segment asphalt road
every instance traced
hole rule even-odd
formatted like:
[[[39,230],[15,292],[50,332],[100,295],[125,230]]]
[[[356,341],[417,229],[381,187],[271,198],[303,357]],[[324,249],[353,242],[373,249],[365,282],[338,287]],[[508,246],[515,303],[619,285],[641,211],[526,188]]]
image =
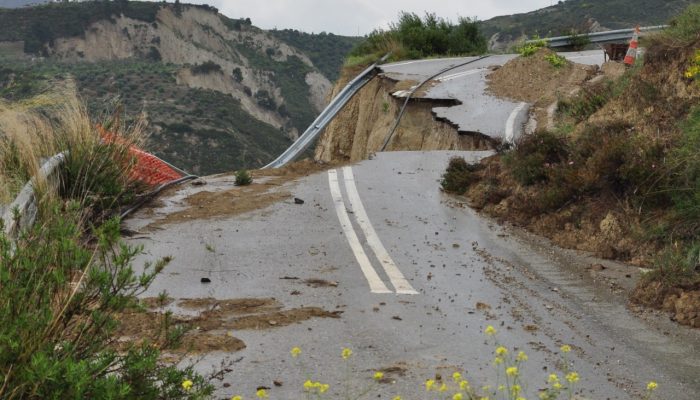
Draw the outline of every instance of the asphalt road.
[[[650,314],[637,315],[628,309],[625,298],[584,270],[594,259],[571,252],[553,252],[550,246],[484,219],[453,197],[440,193],[438,181],[451,155],[460,154],[474,162],[487,152],[390,152],[358,164],[312,175],[281,187],[306,202],[299,205],[290,200],[235,217],[178,223],[129,240],[145,246],[147,254],[137,262],[170,255],[174,260],[144,296],[153,296],[166,289],[173,298],[215,297],[219,299],[274,297],[288,309],[311,305],[343,313],[339,319],[312,319],[288,326],[231,332],[246,343],[248,348],[232,354],[212,353],[198,360],[197,368],[205,373],[225,360],[237,361],[218,383],[217,395],[223,398],[240,392],[251,398],[257,386],[269,386],[272,399],[301,398],[301,384],[307,377],[331,384],[330,398],[340,397],[347,372],[339,353],[344,346],[353,349],[350,378],[354,389],[372,385],[370,377],[375,369],[397,366],[405,369],[403,376],[390,375],[395,382],[375,385],[371,397],[391,398],[398,393],[405,399],[424,398],[423,382],[437,373],[446,378],[458,369],[475,384],[495,384],[496,374],[492,363],[494,346],[483,333],[487,325],[495,326],[499,343],[524,351],[530,356],[522,371],[530,398],[536,398],[535,390],[546,386],[546,375],[562,366],[559,346],[569,343],[573,349],[567,359],[582,378],[578,386],[587,399],[636,399],[649,379],[659,382],[658,399],[695,399],[700,389],[700,333],[668,322],[667,317]],[[126,225],[138,230],[159,214],[138,212]],[[219,177],[197,190],[218,190],[232,186],[232,177]],[[300,282],[311,277],[337,282],[337,287],[310,288]],[[625,267],[607,262],[612,278],[616,271],[625,286],[625,274],[639,275]],[[290,358],[289,351],[294,346],[302,347],[301,365]],[[164,211],[177,206],[177,195],[165,200]],[[199,283],[202,276],[212,279],[210,284]]]
[[[404,80],[412,80],[419,82],[448,68],[472,61],[472,63],[458,67],[436,77],[434,85],[426,85],[427,90],[418,97],[440,101],[450,100],[455,101],[454,105],[434,107],[433,111],[438,118],[447,120],[456,126],[459,132],[477,132],[490,137],[513,142],[523,133],[523,126],[526,122],[530,106],[526,103],[520,103],[498,98],[487,93],[486,77],[490,71],[488,67],[496,65],[503,65],[518,55],[494,55],[479,61],[476,57],[469,57],[434,59],[416,60],[385,64],[380,67],[383,74],[389,78],[399,81]],[[559,53],[571,61],[582,64],[593,65],[603,65],[604,55],[602,50],[579,52],[563,52]],[[395,97],[406,97],[408,90],[394,93]]]

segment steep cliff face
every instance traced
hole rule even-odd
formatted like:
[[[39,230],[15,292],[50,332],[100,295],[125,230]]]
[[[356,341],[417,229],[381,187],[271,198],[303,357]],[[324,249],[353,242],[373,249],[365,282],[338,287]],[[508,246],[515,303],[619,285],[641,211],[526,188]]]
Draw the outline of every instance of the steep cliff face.
[[[286,63],[292,58],[307,68],[303,81],[308,85],[307,97],[316,112],[322,109],[327,90],[332,84],[317,71],[307,56],[298,50],[276,39],[267,32],[253,27],[243,27],[239,30],[230,30],[220,15],[208,10],[194,7],[185,7],[177,16],[173,8],[163,7],[158,10],[155,22],[149,23],[124,16],[115,16],[110,20],[101,20],[90,25],[83,36],[57,39],[48,49],[50,57],[61,60],[94,62],[140,58],[148,58],[183,66],[177,76],[177,82],[195,88],[211,89],[230,95],[240,101],[243,109],[257,119],[287,132],[290,138],[296,138],[303,123],[279,112],[279,108],[288,102],[289,93],[283,93],[280,73],[262,69],[261,58],[268,58],[263,64]],[[216,72],[193,74],[187,66],[213,62],[220,67]],[[269,94],[276,107],[261,105],[253,95],[262,91]]]
[[[373,79],[355,96],[329,125],[318,141],[315,152],[315,158],[323,161],[346,160],[355,161],[365,159],[372,153],[380,150],[395,122],[404,100],[394,98],[391,94],[405,84],[379,76]],[[458,133],[456,129],[447,123],[435,120],[430,110],[436,105],[428,101],[410,101],[399,125],[388,143],[386,151],[411,150],[481,150],[491,148],[492,144],[482,137]],[[343,79],[334,88],[332,95],[340,91],[345,84]]]
[[[13,98],[38,89],[37,81],[71,76],[75,79],[80,95],[97,118],[119,107],[126,122],[143,113],[149,119],[149,150],[192,173],[209,174],[240,168],[254,168],[265,164],[278,155],[306,128],[325,105],[331,86],[328,71],[337,69],[345,55],[338,48],[348,50],[352,38],[284,31],[265,31],[254,26],[248,18],[230,19],[209,6],[137,1],[121,2],[92,1],[51,3],[42,6],[0,10],[0,69],[8,79],[0,79],[0,96]],[[323,71],[315,65],[312,59],[323,65]]]

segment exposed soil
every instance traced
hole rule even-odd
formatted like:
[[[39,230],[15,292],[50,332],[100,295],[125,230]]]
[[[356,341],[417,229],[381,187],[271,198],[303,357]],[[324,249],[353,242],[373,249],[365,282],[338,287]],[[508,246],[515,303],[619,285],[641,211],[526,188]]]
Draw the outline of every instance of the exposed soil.
[[[281,188],[285,184],[303,177],[338,166],[340,163],[326,163],[303,160],[278,169],[273,169],[250,171],[254,180],[252,184],[221,191],[200,191],[185,198],[188,208],[170,213],[148,225],[145,229],[151,229],[164,225],[181,223],[186,221],[211,219],[238,215],[265,208],[273,204],[293,198],[291,193]],[[173,187],[161,193],[159,197],[174,196],[182,187]],[[149,206],[151,209],[161,206],[162,202],[156,200]],[[212,178],[232,176],[233,173],[216,175]]]
[[[489,90],[497,96],[531,103],[537,105],[546,105],[556,100],[557,96],[567,94],[578,87],[596,73],[598,67],[573,63],[568,61],[561,67],[555,69],[545,57],[556,53],[545,48],[528,57],[518,57],[508,62],[488,76]]]
[[[340,318],[341,311],[330,312],[317,307],[306,307],[284,310],[282,304],[271,298],[226,299],[222,300],[209,298],[197,299],[181,299],[176,306],[189,311],[199,311],[195,317],[188,317],[175,314],[167,316],[162,309],[155,310],[154,307],[162,307],[166,305],[154,298],[142,299],[142,304],[149,309],[143,312],[136,311],[124,313],[118,316],[119,328],[115,334],[118,349],[125,349],[127,344],[135,342],[149,341],[167,350],[172,354],[194,354],[218,351],[232,352],[241,350],[246,347],[244,342],[233,336],[233,332],[239,330],[262,330],[280,327],[302,322],[314,318]],[[179,346],[175,349],[167,348],[164,332],[166,324],[171,329],[182,327],[187,330]]]
[[[660,141],[668,149],[680,133],[679,122],[685,120],[688,112],[700,99],[700,86],[681,78],[685,60],[692,56],[691,50],[672,48],[652,51],[645,57],[645,65],[625,84],[627,68],[617,63],[606,63],[600,74],[592,78],[595,70],[569,63],[558,70],[554,69],[544,57],[552,52],[543,50],[528,58],[516,58],[490,75],[490,89],[497,95],[534,103],[538,121],[553,118],[545,112],[557,100],[570,97],[582,89],[598,88],[611,96],[590,117],[580,122],[563,115],[556,116],[563,122],[576,124],[566,140],[570,147],[585,129],[594,129],[601,139],[601,149],[605,149],[605,136],[617,129],[623,129],[649,141]],[[664,243],[649,239],[645,225],[665,215],[669,210],[649,209],[643,214],[621,190],[607,189],[571,196],[560,202],[557,197],[566,191],[549,182],[521,186],[503,166],[501,155],[497,155],[481,161],[485,168],[476,173],[478,177],[465,194],[471,206],[499,219],[521,226],[534,233],[548,238],[561,247],[593,252],[598,257],[620,260],[640,267],[653,267],[655,256]],[[682,324],[696,327],[700,326],[700,285],[690,282],[674,283],[643,279],[631,295],[632,302],[670,312],[672,319]],[[578,178],[587,171],[595,178],[595,164],[580,164]],[[612,85],[622,94],[613,98],[609,88],[606,79],[624,79]],[[567,171],[562,165],[545,163],[544,167]],[[548,201],[559,206],[547,207]]]

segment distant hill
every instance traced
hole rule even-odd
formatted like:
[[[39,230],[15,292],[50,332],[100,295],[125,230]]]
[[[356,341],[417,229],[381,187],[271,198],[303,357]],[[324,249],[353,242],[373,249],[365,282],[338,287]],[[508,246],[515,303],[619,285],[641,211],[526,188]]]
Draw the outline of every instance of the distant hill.
[[[555,5],[526,13],[496,17],[480,23],[482,32],[490,41],[490,48],[497,50],[504,50],[519,39],[535,35],[546,36],[555,36],[568,34],[572,29],[580,33],[591,32],[614,29],[632,28],[638,24],[644,26],[665,24],[674,16],[678,14],[690,4],[700,2],[700,0],[568,0],[560,1]]]
[[[0,96],[10,99],[20,98],[42,89],[40,83],[52,79],[72,77],[76,81],[79,92],[95,115],[102,115],[120,104],[128,120],[143,112],[147,115],[152,133],[150,146],[159,156],[199,175],[264,165],[284,150],[313,120],[324,104],[327,93],[355,39],[332,35],[311,35],[293,31],[270,32],[256,28],[248,18],[232,19],[220,14],[215,8],[202,5],[176,5],[172,3],[127,1],[91,1],[86,2],[52,3],[34,7],[0,9]]]
[[[0,0],[0,8],[15,8],[33,5],[44,4],[50,2],[47,0]]]

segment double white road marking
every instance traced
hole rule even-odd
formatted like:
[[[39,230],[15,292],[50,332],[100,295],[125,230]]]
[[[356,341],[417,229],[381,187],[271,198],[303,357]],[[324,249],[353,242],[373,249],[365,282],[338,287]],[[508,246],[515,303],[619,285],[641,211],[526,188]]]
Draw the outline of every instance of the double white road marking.
[[[392,259],[379,238],[371,223],[358,193],[351,167],[343,167],[344,182],[350,207],[356,220],[366,239],[368,245],[376,255],[394,289],[396,294],[418,294],[406,279]],[[340,224],[357,261],[369,284],[372,293],[395,293],[388,289],[372,265],[360,242],[351,222],[340,188],[337,170],[328,170],[329,186]]]

